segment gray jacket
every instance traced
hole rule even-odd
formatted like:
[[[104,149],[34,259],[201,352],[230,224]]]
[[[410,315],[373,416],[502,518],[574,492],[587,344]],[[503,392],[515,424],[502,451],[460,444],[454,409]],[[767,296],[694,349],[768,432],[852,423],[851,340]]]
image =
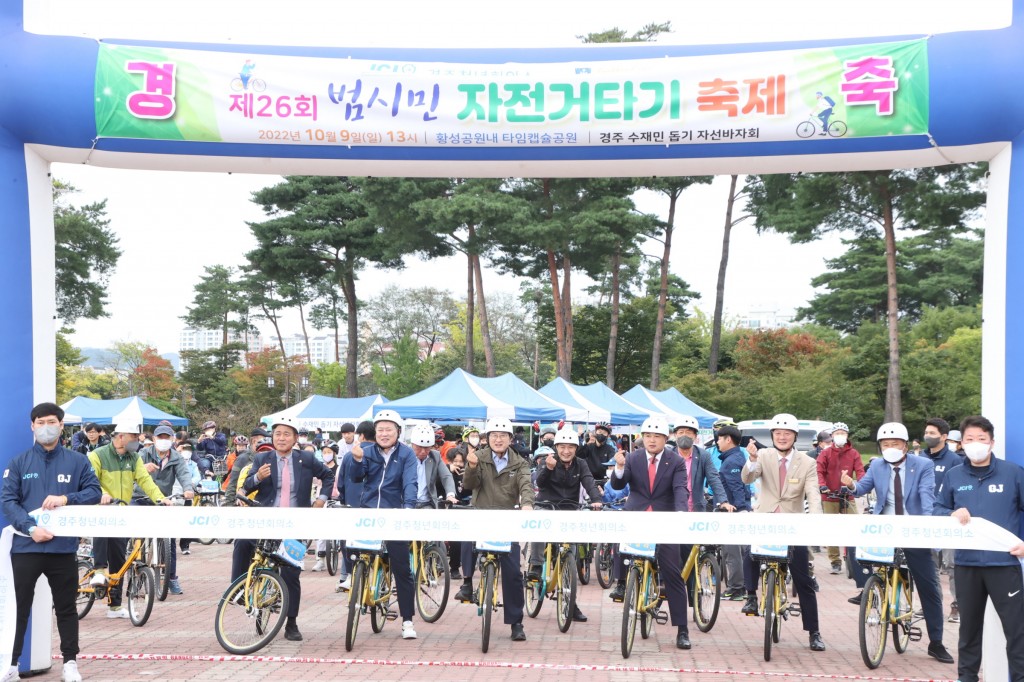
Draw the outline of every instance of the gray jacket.
[[[449,469],[443,462],[439,452],[432,449],[424,462],[426,485],[426,493],[434,508],[438,508],[438,483],[443,488],[445,496],[456,496],[456,490],[453,477]]]
[[[143,464],[155,463],[158,468],[150,474],[160,491],[166,496],[171,495],[176,481],[181,485],[183,491],[192,491],[192,480],[188,464],[173,447],[169,452],[166,465],[161,467],[162,458],[153,445],[139,451],[139,456]],[[136,483],[133,493],[133,498],[149,498]]]

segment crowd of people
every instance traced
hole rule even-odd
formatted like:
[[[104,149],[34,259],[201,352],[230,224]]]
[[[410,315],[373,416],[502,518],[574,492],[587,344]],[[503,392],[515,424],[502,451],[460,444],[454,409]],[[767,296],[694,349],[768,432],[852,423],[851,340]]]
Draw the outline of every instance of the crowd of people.
[[[285,416],[254,428],[248,436],[224,434],[213,421],[204,423],[197,438],[161,423],[149,434],[133,423],[103,428],[89,423],[64,446],[63,410],[50,402],[31,409],[34,447],[12,459],[4,476],[2,503],[5,519],[17,532],[11,552],[18,614],[11,665],[0,682],[16,681],[36,580],[46,575],[53,593],[65,682],[81,680],[77,665],[78,644],[76,538],[56,537],[29,515],[34,509],[111,503],[168,504],[177,494],[191,500],[201,480],[216,480],[231,501],[237,493],[271,507],[322,507],[331,498],[352,507],[409,509],[471,503],[474,508],[530,511],[535,505],[613,507],[629,511],[825,514],[948,515],[967,525],[973,516],[987,519],[1017,535],[1024,506],[1024,469],[994,455],[995,428],[984,416],[966,417],[955,431],[941,418],[926,421],[921,449],[902,423],[884,423],[876,432],[877,455],[866,464],[850,440],[851,427],[841,422],[818,434],[813,447],[805,453],[795,447],[800,429],[794,416],[780,413],[771,420],[769,444],[759,443],[726,419],[715,423],[711,440],[701,444],[699,421],[687,416],[670,425],[664,417],[651,415],[633,436],[615,434],[612,425],[598,422],[589,432],[563,424],[516,426],[506,419],[488,419],[482,429],[470,425],[458,433],[425,423],[409,427],[395,410],[381,409],[372,421],[344,425],[336,442],[320,429],[310,432]],[[903,551],[918,594],[928,637],[927,654],[942,663],[956,662],[943,643],[945,622],[959,623],[958,670],[960,680],[978,680],[985,605],[990,598],[1003,626],[1012,679],[1024,679],[1024,601],[1021,565],[1024,542],[1008,552],[910,549]],[[679,571],[691,548],[687,544],[658,544],[657,559],[677,648],[690,649],[687,586]],[[819,621],[812,547],[791,547],[790,568],[810,651],[826,650]],[[723,547],[726,599],[743,602],[740,613],[758,615],[757,587],[760,568],[746,546]],[[513,641],[524,641],[524,574],[518,542],[502,558],[503,617]],[[403,639],[415,639],[414,580],[409,562],[392,562]],[[475,601],[473,542],[446,542],[451,577],[463,581],[456,600]],[[96,586],[106,584],[107,570],[125,562],[126,538],[96,538],[93,544]],[[301,602],[300,569],[285,565],[281,574],[290,595],[284,638],[302,640],[298,624]],[[832,573],[842,572],[844,555],[858,589],[866,579],[851,548],[825,548]],[[254,542],[240,538],[234,542],[230,580],[243,573],[252,559]],[[530,547],[525,576],[536,580],[542,568],[543,543]],[[615,561],[611,600],[623,600],[622,562]],[[953,610],[945,618],[940,572],[948,572]],[[128,617],[113,584],[107,618]],[[345,555],[336,592],[350,589],[351,559]],[[326,539],[316,543],[314,572],[325,570]],[[409,542],[392,540],[385,543],[391,556],[408,556]],[[183,594],[173,555],[169,564],[171,594]],[[588,619],[577,607],[571,617],[580,623]],[[187,537],[178,546],[189,553]],[[859,604],[859,590],[849,601]]]

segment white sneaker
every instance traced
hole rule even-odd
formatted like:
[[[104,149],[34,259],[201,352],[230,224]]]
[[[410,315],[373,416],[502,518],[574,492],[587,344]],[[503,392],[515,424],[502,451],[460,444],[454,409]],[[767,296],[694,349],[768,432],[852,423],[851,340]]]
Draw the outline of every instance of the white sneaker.
[[[346,577],[344,581],[340,581],[336,588],[336,592],[348,592],[351,588],[351,577]]]
[[[98,569],[93,575],[90,581],[90,586],[102,586],[107,585],[108,581],[108,577],[106,573],[105,569]]]
[[[126,619],[131,618],[127,608],[123,607],[117,608],[112,608],[107,611],[107,619]]]
[[[5,675],[1,679],[0,677],[0,682],[16,682],[20,680],[20,676],[18,667],[12,664],[8,669]]]
[[[326,565],[324,559],[318,559],[311,570],[314,572],[321,572],[326,569]]]
[[[402,627],[402,639],[416,639],[417,635],[412,622],[407,620],[403,622]]]
[[[79,671],[75,659],[67,662],[63,664],[62,682],[82,682],[82,677]]]

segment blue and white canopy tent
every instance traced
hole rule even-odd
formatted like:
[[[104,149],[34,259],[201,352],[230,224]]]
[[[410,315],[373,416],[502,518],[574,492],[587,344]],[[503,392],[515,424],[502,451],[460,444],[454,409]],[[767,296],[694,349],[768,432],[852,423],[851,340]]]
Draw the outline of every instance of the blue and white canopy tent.
[[[653,412],[634,405],[611,390],[606,384],[599,382],[585,386],[572,384],[559,377],[538,390],[544,395],[561,403],[586,410],[588,423],[607,422],[615,426],[640,425]]]
[[[310,429],[319,428],[327,432],[338,431],[345,422],[357,424],[361,421],[371,419],[374,407],[386,403],[387,399],[379,393],[367,396],[358,398],[337,398],[318,395],[314,395],[282,411],[262,417],[261,422],[268,423],[278,417],[291,417],[299,427]]]
[[[98,424],[116,424],[156,425],[165,420],[175,426],[186,426],[189,420],[165,412],[153,406],[136,396],[121,399],[105,400],[87,398],[79,396],[60,406],[65,410],[65,424],[83,424],[91,422]]]
[[[664,391],[652,391],[638,384],[621,396],[627,400],[641,407],[666,416],[672,424],[677,423],[682,415],[692,416],[697,419],[702,429],[710,429],[715,421],[723,417],[701,407],[688,399],[674,387]]]

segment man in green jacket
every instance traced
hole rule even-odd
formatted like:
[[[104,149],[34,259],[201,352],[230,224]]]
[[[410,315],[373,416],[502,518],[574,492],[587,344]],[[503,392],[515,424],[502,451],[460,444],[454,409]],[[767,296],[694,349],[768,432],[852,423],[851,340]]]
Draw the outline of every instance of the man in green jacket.
[[[170,503],[153,480],[138,453],[140,429],[138,425],[118,424],[109,443],[89,453],[88,458],[99,481],[102,492],[100,505],[108,505],[116,498],[126,503],[131,500],[135,483],[155,503]],[[118,571],[125,563],[127,538],[106,538],[96,537],[93,544],[93,550],[96,571],[91,581],[94,586],[102,586],[108,583],[108,565]],[[110,607],[107,618],[130,618],[127,610],[121,607],[122,596],[120,585],[110,588]]]

